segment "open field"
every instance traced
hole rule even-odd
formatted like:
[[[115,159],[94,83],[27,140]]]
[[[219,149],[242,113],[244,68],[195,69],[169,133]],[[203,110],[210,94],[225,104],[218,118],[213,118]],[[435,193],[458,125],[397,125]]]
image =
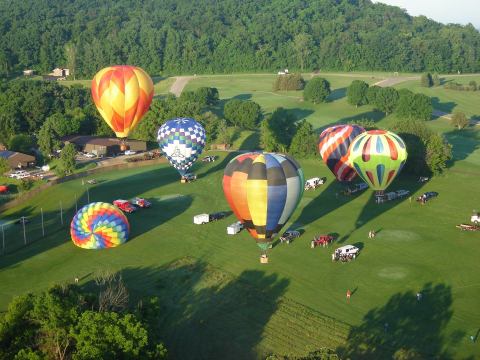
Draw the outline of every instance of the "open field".
[[[289,245],[277,245],[270,253],[271,264],[264,266],[258,263],[258,250],[245,231],[234,237],[226,235],[225,226],[235,221],[233,217],[200,227],[192,224],[193,214],[229,209],[220,186],[223,168],[232,154],[219,153],[220,160],[212,164],[196,164],[199,181],[188,185],[180,184],[174,170],[165,165],[105,174],[96,178],[102,182],[90,189],[90,200],[110,201],[117,197],[129,198],[138,195],[152,199],[154,208],[128,216],[132,226],[132,240],[122,247],[105,251],[87,251],[76,248],[70,242],[66,226],[55,234],[12,254],[0,258],[0,307],[4,308],[13,295],[38,290],[55,282],[70,281],[77,275],[86,283],[98,269],[122,270],[135,295],[156,294],[161,296],[167,311],[162,323],[165,329],[176,329],[166,338],[168,348],[183,358],[192,358],[197,350],[205,356],[227,354],[221,339],[237,339],[232,346],[240,346],[244,358],[251,356],[250,349],[260,354],[271,351],[300,354],[321,346],[346,347],[342,352],[355,355],[357,350],[344,343],[357,344],[374,336],[376,358],[387,358],[400,342],[432,355],[479,355],[478,348],[470,344],[467,335],[477,332],[480,322],[478,303],[480,284],[476,276],[480,251],[477,234],[459,232],[453,225],[468,220],[471,210],[478,207],[478,197],[472,196],[480,168],[463,161],[456,163],[447,174],[421,186],[413,178],[401,177],[391,188],[409,188],[415,195],[428,190],[438,191],[440,196],[423,207],[407,199],[380,205],[374,204],[370,191],[356,197],[335,196],[341,188],[319,160],[302,161],[306,176],[326,175],[329,179],[326,185],[314,192],[307,192],[291,220],[293,227],[306,230],[301,238]],[[58,208],[58,199],[63,199],[65,209],[74,207],[74,195],[85,191],[80,179],[48,189],[25,205],[2,214],[2,220],[38,213],[41,206],[47,215]],[[361,256],[352,264],[332,264],[330,258],[331,249],[309,249],[310,239],[317,233],[338,232],[340,244],[356,244],[363,248]],[[185,338],[196,331],[220,341],[193,341],[187,350],[183,346]],[[347,287],[355,291],[350,305],[344,302]],[[425,295],[425,303],[417,304],[414,295],[420,289]],[[382,336],[384,322],[390,323],[391,336]],[[368,241],[367,234],[370,229],[378,230],[377,238]]]

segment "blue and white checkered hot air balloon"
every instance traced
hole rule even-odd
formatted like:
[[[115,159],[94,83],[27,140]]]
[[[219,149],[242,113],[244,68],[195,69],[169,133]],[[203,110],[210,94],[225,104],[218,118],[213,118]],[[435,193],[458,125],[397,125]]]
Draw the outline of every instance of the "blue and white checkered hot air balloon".
[[[171,164],[182,176],[186,174],[188,170],[197,159],[202,152],[206,141],[206,132],[202,125],[192,118],[178,118],[168,121],[159,128],[157,139],[160,148]]]

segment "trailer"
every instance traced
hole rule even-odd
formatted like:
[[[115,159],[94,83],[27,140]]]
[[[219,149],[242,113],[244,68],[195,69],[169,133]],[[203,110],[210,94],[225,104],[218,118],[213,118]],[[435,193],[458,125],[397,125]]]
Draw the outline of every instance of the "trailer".
[[[344,195],[352,195],[360,192],[367,189],[368,187],[369,186],[365,183],[360,183],[356,184],[346,188],[345,189],[343,192]]]
[[[323,185],[326,181],[326,177],[321,177],[323,178],[317,177],[312,178],[307,180],[306,181],[304,185],[304,189],[307,190],[313,189],[314,190],[321,185]]]
[[[236,222],[232,224],[227,227],[227,234],[230,235],[234,235],[238,233],[244,228],[243,224],[239,221]]]
[[[209,222],[210,222],[210,215],[206,213],[202,214],[199,214],[194,216],[193,220],[194,224],[205,224]]]

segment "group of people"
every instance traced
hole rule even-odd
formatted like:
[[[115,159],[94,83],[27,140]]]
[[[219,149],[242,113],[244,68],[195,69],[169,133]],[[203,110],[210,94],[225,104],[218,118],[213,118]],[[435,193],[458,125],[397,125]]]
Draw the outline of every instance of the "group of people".
[[[332,261],[338,260],[342,262],[347,262],[356,258],[355,254],[345,254],[335,251],[335,253],[332,253]]]

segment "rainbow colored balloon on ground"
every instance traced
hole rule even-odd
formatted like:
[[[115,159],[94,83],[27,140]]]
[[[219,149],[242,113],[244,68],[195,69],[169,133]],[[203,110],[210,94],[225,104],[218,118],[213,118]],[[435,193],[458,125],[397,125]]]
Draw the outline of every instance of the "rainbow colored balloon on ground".
[[[111,128],[119,138],[126,138],[131,130],[137,125],[148,110],[152,100],[154,92],[152,79],[145,71],[138,67],[125,65],[106,67],[99,71],[92,80],[92,84],[91,91],[93,100],[99,112],[105,121]]]
[[[324,162],[339,181],[352,181],[356,176],[356,172],[350,164],[348,160],[348,152],[350,145],[356,137],[365,131],[365,129],[357,125],[337,125],[328,128],[321,133],[319,139],[318,150]]]
[[[157,136],[157,140],[160,148],[171,164],[182,176],[185,175],[202,152],[206,142],[206,132],[202,125],[192,118],[178,118],[168,121],[159,128]]]
[[[268,153],[246,153],[233,158],[224,170],[223,188],[226,199],[237,218],[241,221],[262,250],[266,250],[274,237],[281,230],[296,208],[303,194],[304,188],[304,177],[303,172],[298,163],[292,158],[284,154]]]
[[[349,150],[349,160],[355,169],[357,173],[373,190],[382,191],[386,189],[400,172],[406,162],[407,156],[406,146],[403,140],[397,135],[391,132],[382,130],[373,130],[360,134],[352,143]]]
[[[82,207],[76,214],[72,220],[70,232],[73,243],[77,246],[86,249],[99,249],[115,247],[124,243],[128,240],[130,229],[128,220],[121,210],[109,203],[95,202]]]

